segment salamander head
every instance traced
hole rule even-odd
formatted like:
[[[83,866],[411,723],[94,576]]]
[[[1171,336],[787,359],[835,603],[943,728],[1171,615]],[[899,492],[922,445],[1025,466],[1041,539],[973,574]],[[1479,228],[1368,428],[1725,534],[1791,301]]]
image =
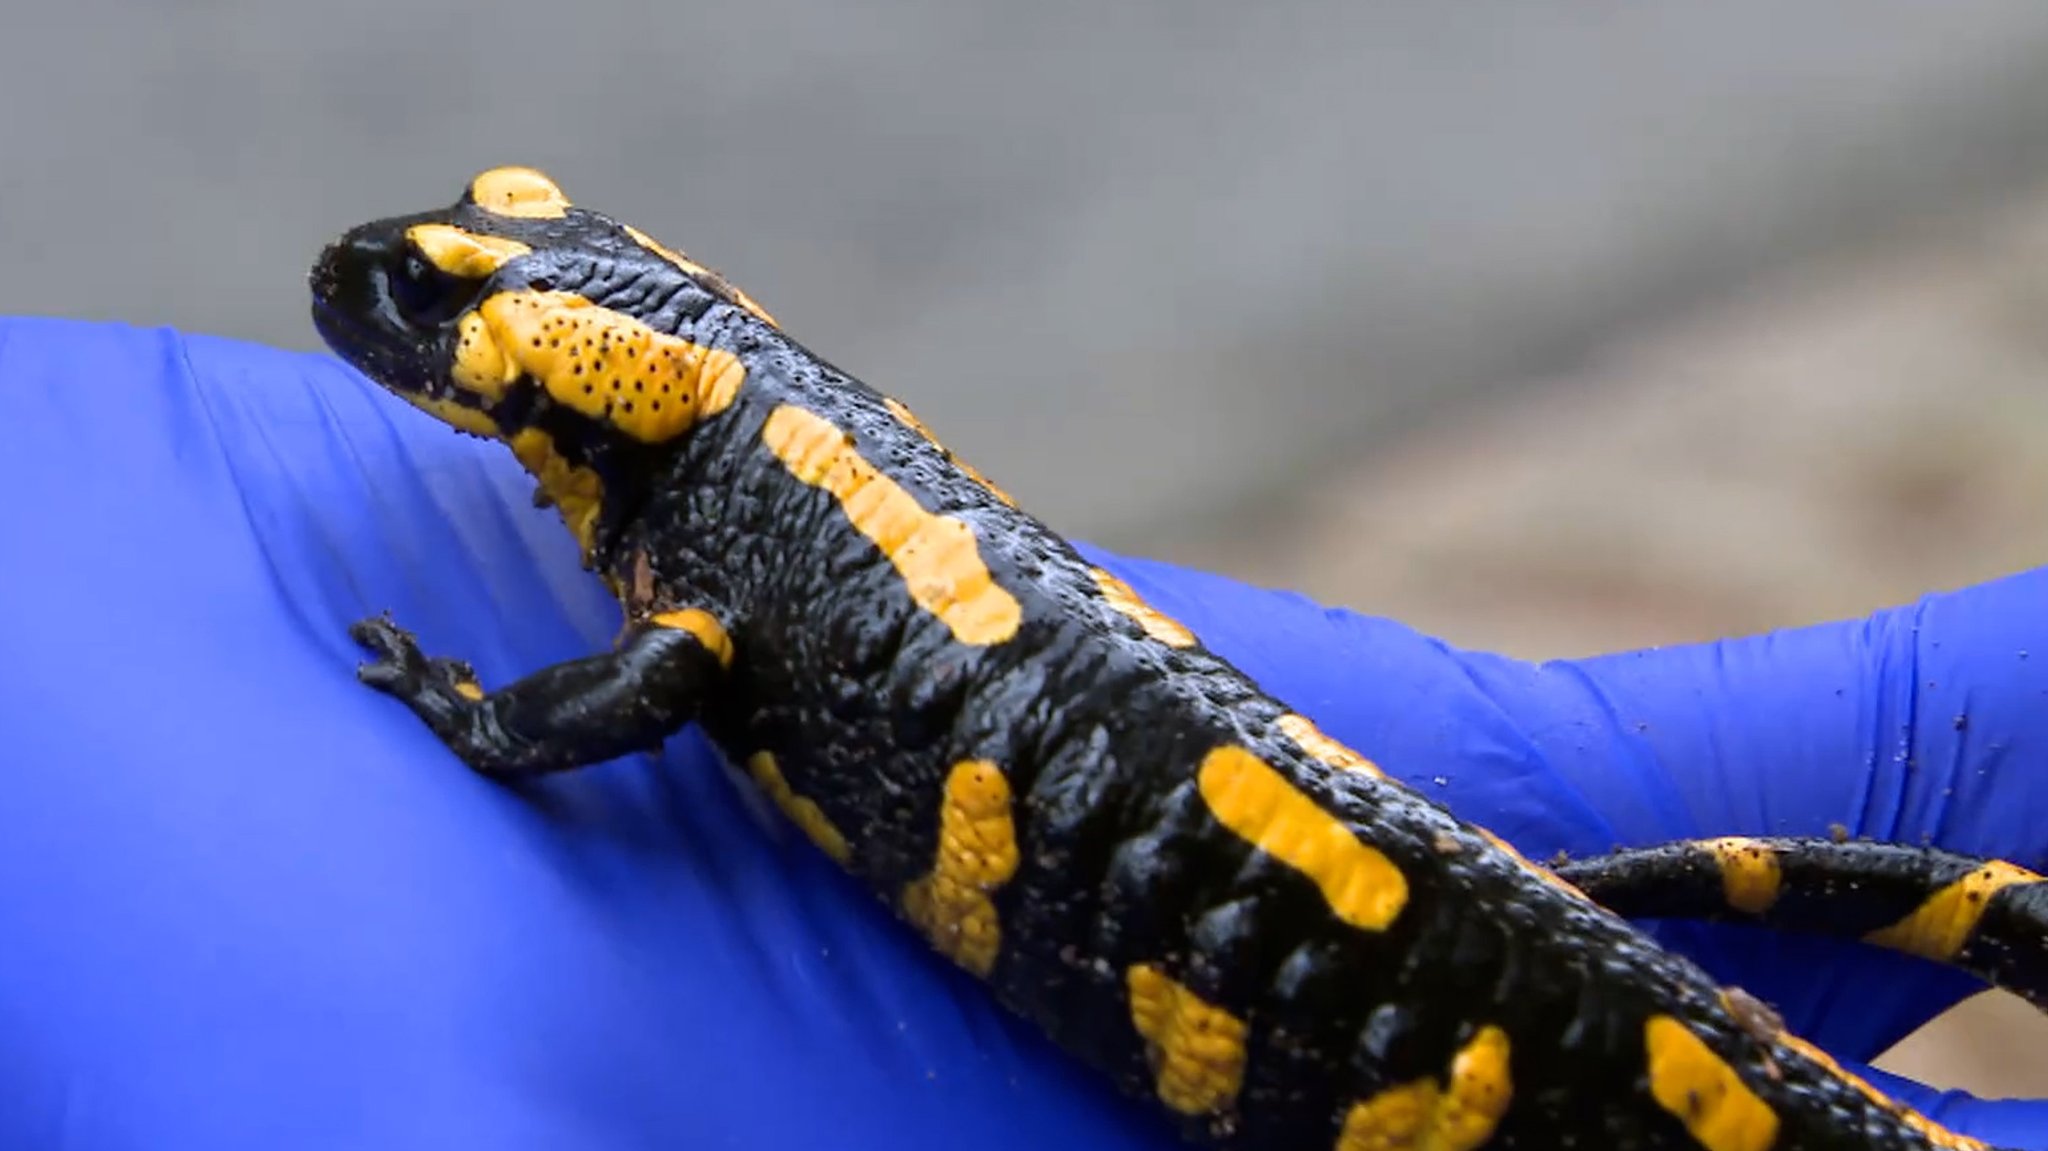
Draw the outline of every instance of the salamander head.
[[[627,225],[572,205],[553,180],[530,168],[506,167],[483,172],[450,207],[364,223],[322,250],[309,276],[314,327],[335,352],[375,382],[461,431],[506,441],[590,547],[601,480],[610,483],[603,456],[673,441],[730,406],[746,373],[735,354],[736,336],[774,321],[721,277]]]
[[[760,309],[716,274],[608,217],[574,207],[553,180],[531,168],[507,167],[479,174],[451,207],[364,223],[323,249],[310,273],[313,323],[328,346],[374,381],[465,431],[499,437],[531,423],[538,408],[562,406],[646,441],[680,433],[696,417],[682,412],[704,398],[677,390],[701,391],[704,361],[716,358],[707,344],[738,315],[772,324]],[[655,418],[660,382],[669,383],[668,418]],[[696,352],[691,365],[678,363],[686,348]]]

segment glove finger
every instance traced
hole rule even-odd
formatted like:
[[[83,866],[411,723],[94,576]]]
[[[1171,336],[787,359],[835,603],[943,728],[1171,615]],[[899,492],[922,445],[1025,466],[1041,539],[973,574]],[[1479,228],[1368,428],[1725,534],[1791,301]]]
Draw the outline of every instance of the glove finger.
[[[2038,868],[2048,844],[2048,782],[2020,766],[2048,751],[2048,713],[2034,704],[2048,689],[2048,666],[2023,654],[2030,645],[2048,643],[2048,569],[1929,598],[1870,616],[1742,639],[1577,661],[1565,675],[1578,689],[1558,698],[1580,716],[1604,716],[1626,735],[1627,754],[1670,787],[1684,815],[1666,826],[1632,829],[1632,843],[1686,835],[1827,835],[1833,829],[1888,842],[1925,843]],[[1798,1029],[1848,1056],[1872,1058],[1981,985],[1922,959],[1878,953],[1851,942],[1748,933],[1749,945],[1703,956],[1718,977],[1767,994]],[[1550,761],[1583,789],[1598,789],[1617,772],[1613,762],[1557,749]],[[1803,991],[1781,991],[1789,972]],[[1827,979],[1798,978],[1801,972],[1827,972]]]
[[[1979,1140],[1989,1146],[2017,1151],[2038,1151],[2048,1147],[2048,1099],[1982,1099],[1964,1092],[1939,1090],[1900,1076],[1851,1063],[1850,1070],[1868,1080],[1872,1086],[1911,1107],[1947,1129]]]

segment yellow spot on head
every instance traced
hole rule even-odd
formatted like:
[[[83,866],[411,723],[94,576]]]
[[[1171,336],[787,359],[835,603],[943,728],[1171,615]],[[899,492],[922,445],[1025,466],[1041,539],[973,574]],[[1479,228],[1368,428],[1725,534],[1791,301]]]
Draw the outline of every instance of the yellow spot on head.
[[[1247,1025],[1227,1011],[1210,1004],[1151,964],[1136,964],[1126,971],[1126,983],[1133,1026],[1147,1045],[1158,1097],[1170,1108],[1185,1115],[1212,1115],[1232,1106],[1240,1090],[1247,1057],[1246,1045]]]
[[[1311,756],[1326,764],[1339,770],[1364,772],[1379,777],[1384,773],[1370,760],[1325,734],[1306,716],[1294,713],[1281,716],[1275,723],[1283,733]]]
[[[1893,925],[1868,934],[1864,939],[1871,944],[1942,962],[1951,961],[1971,937],[1992,895],[2008,886],[2040,882],[2041,875],[2001,860],[1987,863],[1931,895],[1919,908]]]
[[[1725,837],[1708,841],[1704,845],[1714,856],[1722,878],[1725,900],[1731,908],[1751,914],[1762,914],[1776,902],[1782,887],[1782,867],[1776,852],[1769,846],[1744,837]]]
[[[1349,1109],[1335,1151],[1474,1151],[1491,1138],[1513,1098],[1509,1038],[1501,1028],[1488,1024],[1457,1052],[1451,1061],[1448,1084],[1440,1087],[1434,1079],[1423,1079],[1384,1090]]]
[[[715,656],[722,667],[730,667],[735,652],[729,635],[718,619],[709,612],[696,608],[689,608],[684,610],[654,613],[649,621],[656,626],[689,632],[709,651]]]
[[[449,379],[458,388],[492,403],[502,399],[508,386],[519,377],[519,369],[506,355],[481,314],[473,311],[463,315],[458,322],[458,336]]]
[[[524,428],[514,435],[510,445],[517,459],[536,479],[541,489],[555,504],[561,517],[579,543],[587,560],[591,553],[602,508],[603,487],[600,478],[589,468],[570,464],[558,451],[551,436],[538,428]]]
[[[902,898],[905,914],[941,952],[972,973],[984,976],[991,970],[1001,947],[1000,920],[990,894],[1012,878],[1019,862],[1009,783],[996,764],[985,759],[957,762],[948,774],[940,817],[939,844],[932,872],[908,885]]]
[[[1645,1025],[1647,1069],[1651,1092],[1658,1104],[1681,1121],[1705,1151],[1768,1151],[1776,1138],[1779,1122],[1777,1115],[1706,1043],[1678,1020],[1663,1015],[1652,1017]]]
[[[565,216],[571,204],[560,188],[542,172],[529,167],[510,166],[488,170],[475,177],[469,188],[470,199],[482,210],[496,215],[519,218],[559,218]]]
[[[818,847],[836,862],[844,866],[850,857],[850,850],[844,837],[813,800],[795,794],[772,755],[766,752],[758,752],[749,757],[746,766],[751,777],[772,802]]]
[[[822,417],[802,408],[783,404],[769,414],[762,433],[765,444],[795,477],[836,497],[852,525],[875,544],[903,578],[913,601],[945,623],[959,642],[976,645],[1002,644],[1015,634],[1021,622],[1021,604],[997,584],[980,557],[973,529],[957,518],[926,512],[912,495],[862,457],[847,434]]]
[[[1127,583],[1108,571],[1098,568],[1090,568],[1100,593],[1114,610],[1137,623],[1155,641],[1177,648],[1193,647],[1198,640],[1187,628],[1146,603]]]
[[[454,683],[454,690],[464,698],[473,702],[480,701],[485,698],[485,693],[479,684],[467,680]]]
[[[442,272],[462,279],[481,280],[491,275],[511,259],[531,253],[528,245],[515,240],[471,232],[446,224],[420,224],[407,230],[407,239],[426,260]]]
[[[532,377],[554,401],[587,417],[607,423],[641,442],[656,443],[671,439],[732,405],[744,378],[744,368],[730,351],[708,348],[656,330],[635,319],[595,305],[574,294],[522,291],[497,294],[484,301],[477,311],[515,379],[520,372]]]
[[[1012,498],[967,462],[958,458],[941,444],[926,425],[903,403],[892,397],[885,397],[883,401],[885,406],[898,421],[910,428],[945,455],[949,462],[999,501],[1009,506],[1017,506]]]
[[[740,306],[771,327],[777,326],[775,320],[753,299],[718,273],[691,259],[682,253],[664,246],[646,233],[629,225],[622,225],[625,232],[638,244],[704,284],[709,289],[727,294]]]
[[[1334,914],[1351,925],[1369,931],[1383,931],[1395,921],[1407,903],[1408,885],[1404,874],[1384,853],[1360,840],[1354,831],[1300,790],[1276,768],[1241,747],[1223,746],[1210,751],[1199,768],[1197,786],[1213,817],[1235,835],[1316,883]]]

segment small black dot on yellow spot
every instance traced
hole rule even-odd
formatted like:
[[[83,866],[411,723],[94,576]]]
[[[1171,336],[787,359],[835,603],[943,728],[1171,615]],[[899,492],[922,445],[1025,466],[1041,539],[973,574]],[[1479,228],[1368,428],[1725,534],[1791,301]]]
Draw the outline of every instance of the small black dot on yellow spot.
[[[595,390],[595,386],[587,381],[583,386],[583,392],[586,394],[593,394]]]
[[[579,376],[583,374],[583,367],[580,363],[572,366],[572,374]]]
[[[631,400],[623,402],[622,406],[622,410],[628,414],[632,413],[634,405]]]

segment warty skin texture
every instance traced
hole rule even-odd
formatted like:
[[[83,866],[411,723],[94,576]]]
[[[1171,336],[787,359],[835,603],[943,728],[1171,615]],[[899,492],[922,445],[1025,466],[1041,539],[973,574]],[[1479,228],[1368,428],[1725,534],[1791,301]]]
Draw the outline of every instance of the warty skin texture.
[[[410,705],[474,768],[496,776],[569,769],[649,746],[693,720],[734,763],[756,762],[815,840],[999,998],[1201,1143],[1228,1148],[1368,1147],[1358,1108],[1426,1081],[1433,1096],[1413,1131],[1380,1117],[1384,1138],[1435,1132],[1416,1146],[1811,1151],[1963,1145],[1877,1098],[1811,1049],[1730,1004],[1707,976],[1508,849],[1361,762],[1345,768],[1288,733],[1287,709],[1200,645],[1166,642],[1118,606],[1072,547],[968,472],[882,396],[788,338],[754,305],[694,264],[503,169],[448,209],[361,226],[324,252],[312,275],[315,323],[332,346],[376,381],[471,432],[547,447],[541,487],[585,521],[587,560],[622,598],[630,623],[618,649],[485,691],[461,667],[420,654],[395,623],[367,623],[356,634],[379,655],[364,678]],[[699,419],[652,442],[628,431],[624,410],[574,411],[587,376],[519,371],[562,326],[506,326],[494,355],[476,359],[480,309],[526,300],[536,318],[564,298],[605,331],[603,347],[638,347],[643,329],[705,365],[735,361],[745,374],[728,396],[710,369],[656,378],[694,392]],[[406,237],[422,223],[493,243],[450,275]],[[985,571],[993,590],[950,618],[931,606]],[[716,624],[683,629],[648,622],[688,608]],[[929,526],[949,516],[972,538],[963,552]],[[806,440],[788,431],[821,422],[840,437]]]

